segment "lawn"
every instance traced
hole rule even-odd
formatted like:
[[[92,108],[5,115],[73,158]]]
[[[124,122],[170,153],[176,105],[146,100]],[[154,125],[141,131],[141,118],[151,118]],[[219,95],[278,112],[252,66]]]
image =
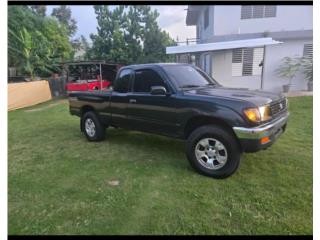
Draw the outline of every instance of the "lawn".
[[[110,128],[105,141],[97,143],[88,142],[79,129],[79,118],[69,115],[67,101],[53,101],[30,108],[13,111],[8,113],[8,162],[9,234],[312,234],[312,97],[289,98],[291,116],[286,132],[270,149],[252,154],[244,154],[239,169],[232,177],[222,180],[217,180],[197,174],[189,165],[184,152],[184,142],[160,136]]]

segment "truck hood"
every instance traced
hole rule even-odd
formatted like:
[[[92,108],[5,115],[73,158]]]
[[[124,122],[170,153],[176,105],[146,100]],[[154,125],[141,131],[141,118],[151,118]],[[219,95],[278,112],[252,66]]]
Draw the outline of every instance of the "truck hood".
[[[185,89],[184,93],[190,95],[197,95],[211,97],[219,97],[245,101],[247,101],[259,106],[278,100],[284,96],[281,94],[273,93],[264,91],[256,90],[250,90],[242,88],[230,88],[218,86],[213,87],[209,86],[209,87],[186,90]]]

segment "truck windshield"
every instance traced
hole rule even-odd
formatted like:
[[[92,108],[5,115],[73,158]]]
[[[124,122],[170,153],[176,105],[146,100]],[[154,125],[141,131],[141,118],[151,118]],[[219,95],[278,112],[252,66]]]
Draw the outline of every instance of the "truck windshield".
[[[192,88],[208,86],[213,85],[211,86],[219,85],[217,82],[210,77],[204,72],[194,67],[186,65],[166,65],[168,66],[163,66],[163,67],[170,78],[176,83],[179,88]]]

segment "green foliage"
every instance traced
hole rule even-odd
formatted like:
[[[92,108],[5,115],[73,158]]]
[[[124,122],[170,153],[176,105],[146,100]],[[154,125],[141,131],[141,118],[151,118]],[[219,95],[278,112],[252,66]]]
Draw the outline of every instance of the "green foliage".
[[[108,55],[108,58],[115,62],[126,62],[128,58],[128,52],[125,50],[127,49],[122,47],[125,46],[125,42],[123,34],[118,23],[116,21],[114,28],[111,39],[112,39],[112,47]]]
[[[91,57],[114,62],[121,62],[126,64],[139,63],[172,61],[172,58],[165,54],[165,50],[166,46],[172,45],[174,42],[166,32],[161,30],[157,23],[157,19],[159,16],[159,12],[151,10],[150,6],[143,5],[125,6],[117,6],[112,12],[106,4],[102,6],[94,6],[95,11],[98,23],[97,34],[92,34],[91,37],[93,44],[91,50]]]
[[[19,36],[24,27],[27,31],[31,31],[34,29],[40,24],[39,19],[27,6],[8,6],[8,39],[9,51],[8,58],[9,66],[19,66],[20,60],[20,52],[22,51],[23,43],[21,43]],[[9,49],[12,48],[21,51],[16,51]]]
[[[280,66],[276,69],[276,73],[281,77],[288,78],[289,80],[289,85],[290,85],[293,78],[296,75],[300,68],[301,63],[300,62],[300,58],[295,57],[295,58],[288,57],[284,57]]]
[[[281,77],[288,78],[289,80],[289,84],[291,84],[291,81],[296,74],[301,70],[304,75],[306,80],[310,82],[314,81],[313,80],[313,61],[312,57],[292,57],[294,58],[288,57],[286,57],[282,59],[282,63],[276,71],[277,74]]]
[[[90,47],[88,42],[86,38],[82,35],[80,37],[72,41],[72,45],[74,50],[74,59],[77,60],[89,60],[90,58]]]
[[[34,49],[34,45],[32,41],[32,37],[30,33],[24,28],[19,32],[19,35],[17,35],[9,29],[9,34],[10,34],[16,38],[16,39],[19,43],[19,48],[14,48],[9,45],[9,54],[11,50],[12,51],[20,56],[20,60],[22,64],[22,69],[32,77],[30,78],[34,78],[34,66],[35,65],[31,64],[32,58],[32,49]]]
[[[27,6],[8,6],[8,46],[9,66],[16,66],[21,74],[26,74],[33,79],[35,75],[42,76],[47,76],[53,72],[58,71],[58,63],[72,57],[72,48],[69,41],[66,29],[57,22],[57,20],[51,17],[45,17],[37,14]]]
[[[300,60],[302,71],[302,72],[304,75],[307,81],[312,82],[313,82],[313,58],[311,57],[302,57]]]
[[[90,53],[94,59],[101,59],[115,62],[120,60],[125,62],[128,57],[125,43],[123,30],[124,28],[125,15],[124,10],[124,6],[120,6],[113,11],[110,10],[108,6],[105,5],[101,6],[94,6],[94,9],[97,16],[98,28],[97,27],[98,35],[91,34],[91,38],[93,42],[93,46]]]
[[[34,13],[40,16],[44,17],[46,14],[46,6],[44,5],[31,5],[30,8],[32,9]]]
[[[67,6],[63,5],[60,6],[56,8],[54,8],[51,15],[57,19],[60,23],[66,27],[69,38],[70,37],[74,35],[76,33],[77,29],[76,21],[71,17],[71,8]]]

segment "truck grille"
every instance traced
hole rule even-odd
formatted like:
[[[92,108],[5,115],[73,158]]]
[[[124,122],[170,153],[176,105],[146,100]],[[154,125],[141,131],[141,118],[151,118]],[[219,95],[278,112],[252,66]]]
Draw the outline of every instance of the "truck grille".
[[[280,101],[274,102],[270,104],[271,114],[274,116],[282,112],[287,110],[287,103],[286,98],[281,99]]]

